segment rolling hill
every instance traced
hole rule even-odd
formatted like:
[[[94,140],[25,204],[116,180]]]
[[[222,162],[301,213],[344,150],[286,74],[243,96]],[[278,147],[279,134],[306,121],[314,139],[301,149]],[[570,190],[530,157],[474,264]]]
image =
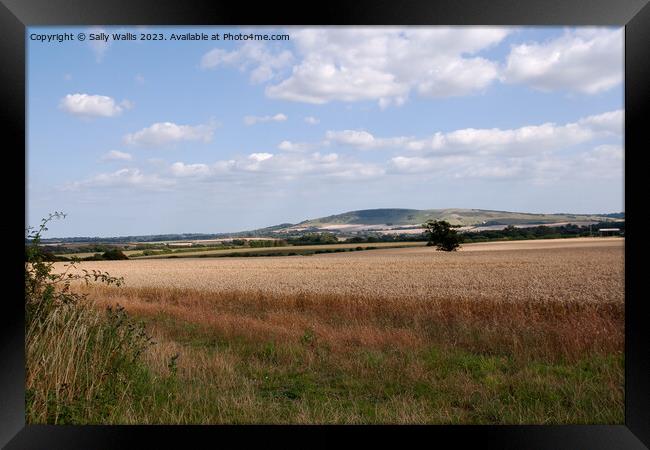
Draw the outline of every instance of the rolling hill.
[[[619,220],[620,214],[544,214],[475,209],[428,209],[424,210],[412,209],[387,208],[385,209],[373,209],[353,211],[303,221],[295,225],[270,227],[266,230],[277,232],[288,232],[309,229],[318,229],[334,231],[350,230],[351,231],[405,228],[417,227],[428,220],[445,220],[454,225],[465,227],[488,227],[493,226],[549,224],[566,223],[579,223],[613,221]]]

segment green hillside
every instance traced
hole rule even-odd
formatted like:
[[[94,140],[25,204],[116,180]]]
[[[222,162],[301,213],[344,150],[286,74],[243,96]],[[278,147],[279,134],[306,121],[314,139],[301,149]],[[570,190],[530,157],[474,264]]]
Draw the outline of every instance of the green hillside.
[[[387,224],[398,225],[418,225],[430,219],[435,220],[446,220],[452,224],[466,226],[482,224],[489,225],[510,225],[538,223],[572,222],[583,221],[603,221],[613,219],[604,215],[547,214],[541,214],[472,209],[430,209],[426,210],[406,209],[370,209],[343,213],[301,222],[298,226],[309,227],[318,227],[326,225],[356,224],[375,225]]]

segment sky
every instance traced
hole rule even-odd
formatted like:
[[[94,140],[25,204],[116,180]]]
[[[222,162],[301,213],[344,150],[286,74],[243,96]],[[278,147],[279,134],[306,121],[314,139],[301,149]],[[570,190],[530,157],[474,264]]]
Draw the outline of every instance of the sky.
[[[578,27],[429,27],[253,27],[30,27],[27,31],[27,224],[33,226],[53,211],[67,212],[67,218],[51,223],[45,237],[138,235],[172,233],[215,233],[248,230],[361,209],[382,208],[472,208],[544,213],[606,213],[624,211],[624,180],[623,28]],[[204,33],[209,40],[172,40],[188,33]],[[253,34],[272,36],[274,40],[235,39]],[[115,40],[112,33],[136,35],[133,41]],[[71,33],[72,40],[57,40],[64,33]],[[108,41],[89,39],[106,34]]]

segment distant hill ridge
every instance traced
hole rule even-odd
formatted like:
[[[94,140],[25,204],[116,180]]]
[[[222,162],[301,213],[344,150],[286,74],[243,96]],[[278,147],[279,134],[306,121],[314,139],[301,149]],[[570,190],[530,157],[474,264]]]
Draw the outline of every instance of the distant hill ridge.
[[[447,209],[431,209],[421,210],[415,209],[383,208],[352,211],[304,221],[296,225],[302,227],[320,227],[330,225],[386,225],[418,225],[423,223],[427,220],[446,220],[454,225],[471,226],[482,224],[506,224],[550,223],[584,221],[605,221],[624,217],[624,213],[604,214],[570,214],[564,213],[552,214],[527,213],[492,210],[451,208]]]
[[[571,214],[567,213],[549,214],[514,212],[494,210],[449,208],[445,209],[427,209],[423,210],[400,208],[380,208],[352,211],[303,221],[297,224],[285,223],[263,228],[238,232],[166,234],[110,237],[72,237],[43,239],[42,243],[103,242],[140,242],[190,240],[272,235],[279,233],[309,231],[334,231],[347,229],[351,231],[374,230],[383,228],[416,227],[429,220],[446,220],[452,224],[469,227],[480,226],[565,223],[598,222],[624,220],[625,212],[597,214]]]

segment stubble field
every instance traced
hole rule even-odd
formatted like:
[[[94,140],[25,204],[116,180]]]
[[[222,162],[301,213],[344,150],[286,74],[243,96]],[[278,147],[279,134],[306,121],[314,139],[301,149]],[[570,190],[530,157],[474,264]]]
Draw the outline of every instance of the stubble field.
[[[623,423],[624,244],[621,238],[505,242],[465,245],[460,252],[447,253],[424,247],[309,256],[84,262],[77,269],[98,269],[126,279],[123,287],[79,286],[98,307],[122,304],[131,315],[142,319],[157,343],[146,352],[145,360],[154,380],[146,396],[115,409],[107,421],[115,423]]]

